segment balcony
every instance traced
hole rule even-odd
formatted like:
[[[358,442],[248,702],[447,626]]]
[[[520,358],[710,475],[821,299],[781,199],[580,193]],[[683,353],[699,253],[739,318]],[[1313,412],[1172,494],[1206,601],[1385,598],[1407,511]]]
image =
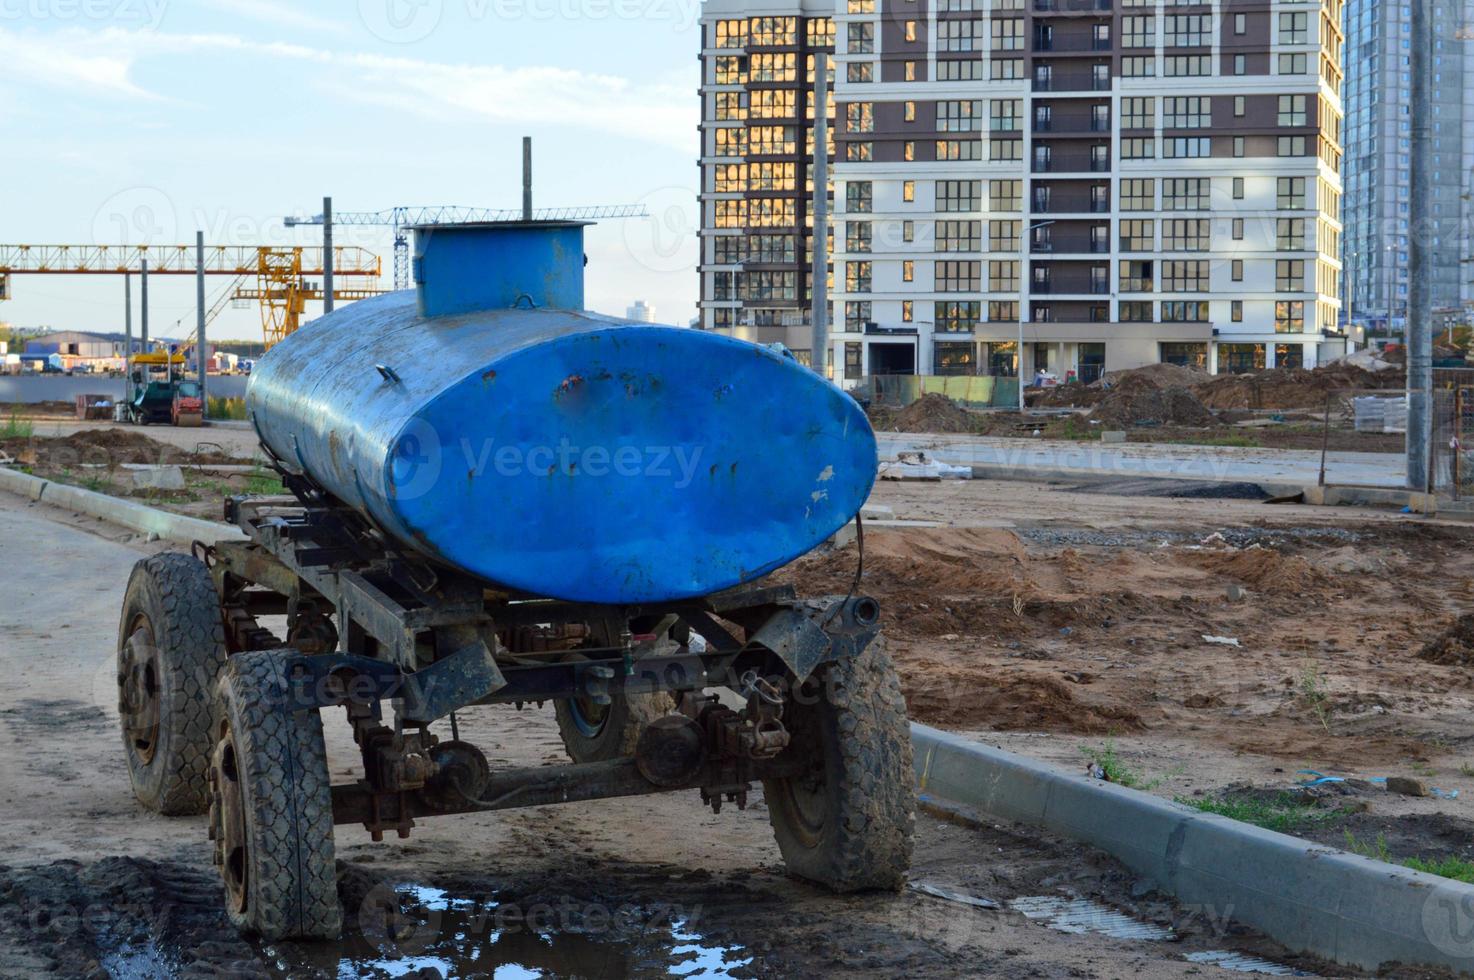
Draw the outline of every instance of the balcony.
[[[1112,8],[1112,0],[1034,0],[1033,7],[1034,11],[1040,13],[1093,13],[1110,12]]]

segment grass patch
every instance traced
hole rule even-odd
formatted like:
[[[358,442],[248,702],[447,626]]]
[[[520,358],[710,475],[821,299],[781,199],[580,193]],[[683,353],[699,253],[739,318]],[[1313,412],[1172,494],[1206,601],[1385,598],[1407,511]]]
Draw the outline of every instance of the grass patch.
[[[1380,835],[1372,842],[1363,841],[1348,831],[1345,835],[1346,849],[1359,855],[1391,864],[1398,864],[1411,869],[1469,883],[1474,883],[1474,863],[1452,855],[1434,860],[1417,857],[1400,859],[1390,854],[1384,837]]]
[[[1182,770],[1176,770],[1155,778],[1148,778],[1128,767],[1119,755],[1113,740],[1107,739],[1102,747],[1086,747],[1081,750],[1088,760],[1103,771],[1107,780],[1126,787],[1150,792],[1160,786],[1168,779]]]
[[[1256,435],[1240,433],[1224,434],[1211,434],[1205,433],[1200,435],[1173,437],[1152,441],[1168,444],[1196,445],[1220,447],[1258,448],[1262,445]]]
[[[1301,697],[1312,711],[1326,732],[1330,733],[1329,719],[1331,711],[1328,696],[1316,662],[1308,658],[1303,665],[1299,685]]]
[[[1288,792],[1267,799],[1218,797],[1178,797],[1175,801],[1206,813],[1211,813],[1278,832],[1289,833],[1309,825],[1326,822],[1343,815],[1341,810],[1326,810],[1318,808],[1304,798]]]
[[[31,421],[20,417],[18,407],[12,407],[0,430],[0,439],[30,439],[34,433],[34,427]]]
[[[256,495],[279,495],[286,492],[278,474],[259,467],[247,477],[245,490],[247,494]]]
[[[221,396],[209,396],[207,416],[212,419],[233,420],[247,420],[247,413],[244,399]]]

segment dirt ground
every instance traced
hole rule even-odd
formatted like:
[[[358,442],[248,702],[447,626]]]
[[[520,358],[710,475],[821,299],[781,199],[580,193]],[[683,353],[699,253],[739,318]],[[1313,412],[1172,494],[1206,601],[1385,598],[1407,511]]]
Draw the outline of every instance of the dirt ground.
[[[373,844],[359,827],[337,828],[340,886],[349,925],[341,943],[265,947],[240,939],[223,921],[202,818],[163,819],[143,811],[132,797],[118,744],[112,659],[118,601],[131,564],[152,548],[115,530],[0,493],[0,546],[7,602],[0,610],[0,661],[14,681],[0,694],[0,781],[8,810],[0,831],[0,976],[114,977],[645,976],[1209,977],[1234,975],[1187,957],[1222,950],[1255,955],[1320,976],[1354,975],[1288,953],[1231,925],[1214,909],[1184,909],[1151,894],[1110,858],[1020,827],[923,817],[912,881],[1005,904],[991,911],[920,893],[834,897],[784,875],[759,794],[747,809],[713,815],[685,794],[424,820],[409,840]],[[1101,680],[1080,687],[1073,705],[1022,708],[1065,664],[1009,657],[1013,640],[1040,649],[1071,585],[1064,570],[1034,570],[1035,554],[1075,550],[1085,570],[1096,560],[1085,537],[1125,534],[1111,498],[1079,498],[1068,547],[1019,534],[1004,511],[988,514],[987,493],[1018,499],[1020,485],[981,493],[935,484],[881,489],[883,500],[902,510],[945,509],[972,526],[958,543],[870,534],[867,585],[880,586],[920,549],[932,556],[937,592],[926,600],[879,588],[919,715],[1071,733],[1118,713],[1123,731],[1172,731],[1170,703],[1153,710],[1113,676],[1136,670],[1107,642],[1076,658]],[[563,760],[550,710],[485,709],[464,714],[461,736],[484,746],[496,766],[542,764]],[[1025,917],[1007,903],[1032,896],[1092,900],[1164,930],[1161,941],[1067,934]],[[981,618],[994,599],[979,594],[966,609],[945,594],[962,570],[957,555],[1004,560],[1026,603],[1005,634]],[[348,727],[334,715],[326,719],[331,772],[347,780],[357,762]],[[1159,499],[1137,508],[1157,535],[1181,520],[1189,503]],[[1187,588],[1206,595],[1212,570],[1169,562],[1154,580],[1187,577]],[[949,706],[921,668],[927,657],[966,691]],[[852,555],[806,565],[804,576],[838,574]],[[1151,600],[1113,613],[1118,623],[1153,613]],[[991,698],[991,716],[970,705]],[[1180,684],[1204,686],[1185,670]]]

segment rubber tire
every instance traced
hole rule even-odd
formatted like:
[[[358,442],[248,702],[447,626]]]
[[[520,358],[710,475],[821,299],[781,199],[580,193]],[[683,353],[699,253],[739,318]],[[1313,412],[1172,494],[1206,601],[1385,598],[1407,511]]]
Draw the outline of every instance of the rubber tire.
[[[675,708],[674,698],[667,692],[636,694],[612,698],[604,724],[593,737],[581,732],[575,720],[573,702],[566,700],[556,700],[554,706],[560,737],[571,760],[576,763],[603,761],[633,756],[636,744],[642,731],[657,719],[673,712]],[[580,654],[572,654],[566,660],[588,659]]]
[[[227,915],[238,929],[270,941],[289,939],[337,939],[342,929],[342,910],[337,891],[330,782],[320,714],[317,710],[290,711],[287,702],[286,661],[295,651],[286,649],[236,654],[231,658],[218,684],[223,730],[228,726],[239,770],[247,842],[247,908],[238,910],[227,900]]]
[[[165,681],[160,684],[158,738],[151,761],[143,762],[125,730],[122,734],[131,783],[139,803],[166,816],[205,814],[210,800],[206,776],[215,737],[215,686],[227,658],[219,601],[208,568],[199,560],[183,553],[160,553],[135,563],[127,584],[119,626],[118,662],[120,678],[130,625],[139,614],[148,616]]]
[[[777,842],[789,872],[837,892],[902,888],[909,870],[913,848],[916,805],[912,744],[899,678],[882,638],[877,638],[857,657],[835,662],[817,672],[813,682],[802,688],[807,693],[822,692],[822,698],[802,704],[794,700],[785,709],[784,720],[793,738],[789,751],[818,753],[823,762],[823,784],[810,795],[811,811],[819,813],[818,830],[810,829],[800,815],[793,793],[802,778],[764,780],[764,795]]]

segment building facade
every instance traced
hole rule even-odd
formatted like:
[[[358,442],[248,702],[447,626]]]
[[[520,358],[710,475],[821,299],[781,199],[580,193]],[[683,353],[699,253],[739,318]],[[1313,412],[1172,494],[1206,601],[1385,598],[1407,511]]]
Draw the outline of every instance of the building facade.
[[[1347,312],[1350,321],[1383,335],[1401,335],[1406,323],[1410,229],[1411,76],[1410,71],[1411,6],[1386,0],[1346,0],[1346,45],[1348,60],[1357,67],[1346,82],[1345,237],[1343,247]],[[1474,0],[1432,0],[1429,10],[1434,41],[1430,90],[1431,116],[1433,246],[1431,257],[1432,307],[1450,309],[1474,302],[1469,282],[1474,271],[1460,261],[1474,255],[1470,229],[1474,217],[1474,111],[1474,43]]]
[[[833,14],[836,43],[832,360],[837,378],[852,381],[870,374],[1051,374],[1091,379],[1103,371],[1166,360],[1224,371],[1316,362],[1340,348],[1341,0],[1226,0],[1188,4],[1159,0],[840,0]],[[708,21],[727,17],[707,4]],[[703,175],[721,164],[703,157]]]

